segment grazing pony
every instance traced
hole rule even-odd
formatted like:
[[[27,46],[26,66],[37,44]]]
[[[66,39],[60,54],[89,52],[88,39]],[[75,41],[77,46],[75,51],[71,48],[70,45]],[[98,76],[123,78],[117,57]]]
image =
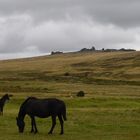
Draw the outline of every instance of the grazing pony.
[[[10,99],[8,94],[5,94],[0,100],[0,115],[3,115],[3,109],[6,101]]]
[[[30,116],[31,120],[31,134],[32,132],[37,133],[38,131],[36,125],[35,116],[38,117],[42,118],[46,118],[50,116],[51,116],[52,120],[52,126],[48,134],[52,134],[54,128],[56,124],[56,117],[58,116],[60,123],[61,127],[61,131],[60,134],[62,134],[64,133],[63,126],[63,119],[66,120],[66,107],[64,102],[60,100],[54,98],[42,99],[38,99],[34,97],[28,97],[21,105],[19,110],[18,117],[16,117],[17,123],[17,125],[20,133],[21,131],[21,134],[24,130],[25,123],[24,122],[24,118],[26,114]]]

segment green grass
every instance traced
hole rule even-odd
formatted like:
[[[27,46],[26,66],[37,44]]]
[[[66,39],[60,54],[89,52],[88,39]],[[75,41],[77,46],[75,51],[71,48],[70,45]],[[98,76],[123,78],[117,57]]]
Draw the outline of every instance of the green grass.
[[[136,98],[130,99],[132,98],[112,97],[87,97],[81,98],[75,97],[71,99],[70,97],[58,97],[65,101],[67,106],[67,116],[68,120],[65,123],[65,134],[62,136],[59,135],[60,127],[58,120],[57,119],[57,124],[53,135],[48,135],[47,133],[51,126],[51,118],[44,119],[36,118],[38,128],[40,133],[35,135],[29,133],[30,129],[30,118],[27,116],[25,119],[26,125],[24,134],[19,134],[17,129],[15,116],[17,116],[20,104],[22,103],[25,97],[20,98],[16,95],[14,95],[11,100],[7,103],[5,107],[4,116],[0,116],[0,133],[1,137],[0,139],[4,140],[8,139],[10,140],[27,139],[25,140],[32,139],[36,139],[40,140],[47,139],[54,140],[59,139],[70,140],[77,139],[86,140],[84,139],[95,140],[101,139],[105,140],[109,139],[112,140],[119,139],[125,140],[129,139],[133,139],[137,140],[140,139],[140,135],[139,131],[140,127],[140,98]]]
[[[112,52],[110,53],[71,53],[59,55],[47,56],[23,59],[0,61],[0,96],[7,92],[14,95],[9,102],[5,105],[4,112],[4,116],[0,116],[0,140],[29,140],[33,139],[38,140],[42,140],[46,139],[51,140],[76,140],[74,139],[85,140],[136,140],[140,140],[140,52]],[[29,96],[35,96],[39,98],[55,97],[64,100],[67,106],[67,117],[68,119],[65,123],[65,134],[62,136],[59,135],[60,127],[58,120],[53,136],[47,134],[51,126],[51,118],[43,119],[37,118],[37,125],[40,133],[35,135],[29,133],[30,129],[30,117],[25,118],[26,125],[25,132],[19,135],[16,124],[16,117],[21,103]],[[81,90],[85,91],[85,97],[76,97],[77,92]]]

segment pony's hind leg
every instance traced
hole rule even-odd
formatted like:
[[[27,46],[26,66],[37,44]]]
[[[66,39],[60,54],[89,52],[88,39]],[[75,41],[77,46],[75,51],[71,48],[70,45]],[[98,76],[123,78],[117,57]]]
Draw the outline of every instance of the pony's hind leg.
[[[52,116],[52,126],[49,132],[48,133],[48,134],[52,134],[54,128],[56,124],[56,116]]]
[[[60,123],[61,127],[61,131],[60,134],[62,135],[64,132],[63,127],[63,123],[64,123],[61,115],[58,115],[58,116]]]

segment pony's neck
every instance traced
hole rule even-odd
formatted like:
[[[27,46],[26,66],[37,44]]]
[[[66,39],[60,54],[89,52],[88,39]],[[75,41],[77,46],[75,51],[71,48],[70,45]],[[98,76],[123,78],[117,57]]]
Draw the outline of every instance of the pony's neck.
[[[8,100],[7,98],[3,97],[1,99],[0,98],[1,102],[3,102],[4,105],[7,99]]]
[[[26,114],[23,108],[20,108],[20,110],[18,114],[18,118],[22,119],[23,121]]]
[[[33,97],[28,97],[22,104],[19,111],[18,117],[22,119],[24,119],[24,118],[26,114],[26,103],[31,99],[36,99]]]

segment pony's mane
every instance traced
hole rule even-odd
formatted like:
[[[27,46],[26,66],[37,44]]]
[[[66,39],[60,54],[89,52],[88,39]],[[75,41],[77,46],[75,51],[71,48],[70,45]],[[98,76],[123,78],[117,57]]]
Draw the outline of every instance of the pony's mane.
[[[8,94],[6,94],[4,95],[0,98],[0,100],[2,100],[7,97],[8,97]]]
[[[35,97],[29,97],[21,104],[19,112],[20,115],[22,113],[24,109],[24,106],[29,100],[34,99],[38,99]]]
[[[29,97],[22,103],[21,107],[25,105],[25,103],[31,99],[38,99],[35,97]]]

